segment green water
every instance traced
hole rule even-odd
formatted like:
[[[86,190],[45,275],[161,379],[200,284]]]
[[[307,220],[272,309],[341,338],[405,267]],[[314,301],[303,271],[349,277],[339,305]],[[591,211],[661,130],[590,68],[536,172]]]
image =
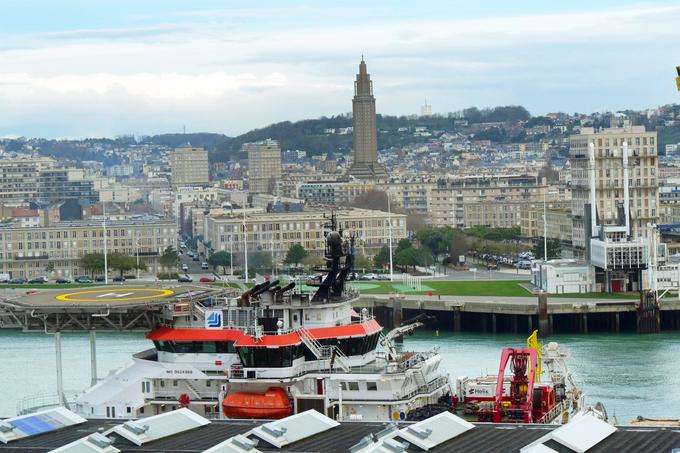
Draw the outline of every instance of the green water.
[[[602,400],[611,416],[615,415],[622,424],[637,416],[680,418],[680,332],[641,336],[630,334],[555,335],[551,340],[557,341],[571,353],[569,363],[576,380],[586,393],[590,404]],[[54,393],[56,388],[54,338],[41,333],[24,333],[0,329],[0,373],[3,395],[0,399],[0,416],[14,415],[19,400],[40,393]],[[508,346],[522,347],[525,340],[523,336],[443,333],[437,338],[431,331],[422,331],[405,339],[404,349],[421,350],[439,346],[445,368],[453,380],[460,375],[475,376],[488,373],[496,373],[502,348]],[[110,371],[131,362],[131,354],[151,346],[141,333],[99,333],[97,337],[98,363],[99,376],[103,377]],[[89,387],[89,345],[87,334],[62,334],[65,390],[71,394]]]

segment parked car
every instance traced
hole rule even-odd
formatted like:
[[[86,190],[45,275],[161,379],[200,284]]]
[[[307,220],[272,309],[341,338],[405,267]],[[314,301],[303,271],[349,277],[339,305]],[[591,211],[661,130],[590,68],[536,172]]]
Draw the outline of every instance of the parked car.
[[[180,276],[177,281],[182,283],[186,283],[193,282],[192,278],[191,277],[187,275],[182,275],[184,276]]]
[[[96,282],[103,282],[105,281],[105,277],[103,276],[97,276],[95,279]]]
[[[200,261],[200,259],[198,255],[194,255],[192,258],[192,261]]]
[[[65,277],[59,277],[56,279],[56,283],[61,284],[68,284],[72,282],[69,278]]]
[[[87,284],[93,283],[93,282],[89,277],[85,276],[79,276],[81,277],[77,277],[75,280],[76,283]]]
[[[14,278],[9,281],[10,284],[24,284],[28,281],[25,278],[21,277],[17,278]]]
[[[190,250],[185,253],[190,257],[193,257],[194,255],[193,251]]]
[[[188,265],[185,263],[184,262],[181,266],[182,271],[188,271]]]
[[[43,284],[48,282],[48,281],[47,277],[43,276],[41,276],[32,279],[28,281],[28,283],[33,284]]]
[[[216,282],[216,278],[214,277],[201,277],[199,280],[199,282],[204,283]]]
[[[119,276],[114,277],[113,280],[115,282],[123,282],[125,281],[125,277],[123,276],[117,275]]]
[[[209,264],[206,262],[202,262],[201,265],[201,269],[207,270],[208,268],[209,270]]]

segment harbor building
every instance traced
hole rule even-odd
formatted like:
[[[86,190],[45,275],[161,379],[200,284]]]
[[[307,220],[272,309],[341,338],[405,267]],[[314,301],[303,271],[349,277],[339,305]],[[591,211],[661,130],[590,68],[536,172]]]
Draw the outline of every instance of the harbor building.
[[[171,170],[171,180],[173,187],[188,186],[204,186],[209,184],[209,170],[208,151],[202,148],[191,147],[190,143],[175,149],[171,154],[169,158]]]
[[[375,98],[373,94],[373,85],[367,70],[366,64],[362,57],[354,86],[353,111],[352,123],[353,127],[353,163],[347,174],[360,179],[375,178],[386,178],[387,174],[384,166],[378,163],[377,154],[377,135]]]
[[[249,192],[254,193],[273,193],[277,181],[281,180],[282,170],[280,145],[277,141],[269,139],[261,142],[251,143],[247,143],[243,145],[242,150],[247,153],[248,161]]]
[[[40,276],[57,277],[71,277],[87,274],[80,266],[80,259],[87,253],[104,253],[104,226],[102,221],[62,221],[44,227],[26,226],[19,224],[8,224],[0,225],[0,273],[9,274],[11,278],[23,277],[28,279]],[[148,272],[160,271],[158,259],[167,246],[175,246],[177,229],[174,221],[152,217],[140,217],[135,219],[106,221],[107,253],[119,253],[140,258],[140,263],[146,263]]]
[[[308,210],[300,212],[283,212],[279,213],[259,212],[244,214],[235,210],[211,215],[205,219],[207,229],[205,236],[214,249],[242,254],[245,246],[249,252],[266,251],[273,252],[277,261],[281,260],[292,244],[300,244],[309,252],[322,255],[325,245],[325,224],[329,221],[327,211],[323,210]],[[355,234],[357,252],[366,255],[373,255],[389,242],[390,229],[388,220],[389,216],[387,212],[354,208],[343,208],[335,212],[340,227],[347,232]],[[401,239],[407,237],[406,222],[406,215],[391,213],[392,226],[391,230],[393,245]]]
[[[572,189],[573,245],[583,250],[587,245],[585,204],[589,202],[590,196],[588,147],[592,142],[595,153],[595,170],[596,204],[595,214],[600,224],[614,224],[619,220],[620,208],[624,202],[624,188],[622,148],[625,141],[629,150],[628,162],[630,171],[628,195],[630,199],[629,217],[632,237],[647,237],[647,223],[657,223],[659,212],[658,206],[659,188],[657,146],[657,132],[646,132],[645,126],[633,126],[627,123],[621,127],[604,129],[596,131],[592,128],[582,128],[579,134],[570,136],[570,154]]]
[[[98,195],[94,189],[93,181],[85,178],[84,169],[60,166],[54,159],[46,157],[18,157],[0,160],[0,203],[21,203],[33,201],[42,202],[50,202],[74,199],[92,203],[97,201]]]

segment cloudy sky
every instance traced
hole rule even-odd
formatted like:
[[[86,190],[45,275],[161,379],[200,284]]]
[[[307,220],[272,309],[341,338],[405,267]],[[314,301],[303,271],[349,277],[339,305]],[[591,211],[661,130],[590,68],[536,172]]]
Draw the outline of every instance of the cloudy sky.
[[[82,137],[177,132],[185,125],[188,132],[207,131],[234,135],[278,121],[309,118],[350,112],[354,76],[363,53],[374,82],[378,111],[387,114],[415,114],[426,97],[435,112],[448,112],[471,106],[522,104],[535,114],[553,111],[583,112],[651,107],[680,100],[674,84],[675,66],[680,64],[680,4],[676,1],[646,2],[571,0],[567,2],[537,1],[345,1],[341,2],[162,0],[1,0],[0,5],[0,136]]]

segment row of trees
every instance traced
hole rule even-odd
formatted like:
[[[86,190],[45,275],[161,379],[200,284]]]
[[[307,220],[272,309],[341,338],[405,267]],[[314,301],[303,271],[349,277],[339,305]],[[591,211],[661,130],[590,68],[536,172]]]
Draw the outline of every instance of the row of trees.
[[[138,269],[142,270],[146,270],[146,266],[142,261],[137,266],[137,259],[133,257],[116,252],[105,255],[108,267],[117,271],[122,276],[125,272]],[[87,274],[93,277],[96,275],[101,274],[105,271],[105,261],[103,253],[92,253],[86,254],[80,259],[80,267],[85,270]]]

